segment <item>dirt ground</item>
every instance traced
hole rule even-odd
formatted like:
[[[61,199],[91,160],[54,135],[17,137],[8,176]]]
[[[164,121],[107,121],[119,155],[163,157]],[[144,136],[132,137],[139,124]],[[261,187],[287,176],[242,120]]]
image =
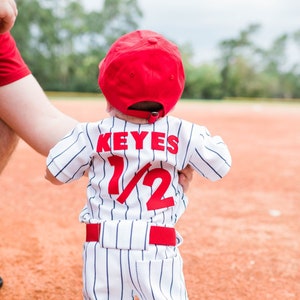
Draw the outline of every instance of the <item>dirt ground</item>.
[[[207,126],[213,135],[221,135],[230,148],[233,159],[232,170],[222,181],[211,183],[195,174],[188,193],[190,201],[187,211],[176,227],[184,238],[181,250],[184,261],[184,269],[190,300],[300,300],[300,105],[292,104],[240,103],[181,103],[172,114]],[[45,159],[21,141],[8,166],[0,178],[0,275],[5,280],[0,292],[0,300],[73,300],[82,299],[81,260],[82,245],[85,235],[84,226],[78,222],[78,214],[84,204],[86,179],[64,186],[53,186],[44,180]],[[55,105],[82,121],[96,120],[105,116],[103,101],[54,101]]]

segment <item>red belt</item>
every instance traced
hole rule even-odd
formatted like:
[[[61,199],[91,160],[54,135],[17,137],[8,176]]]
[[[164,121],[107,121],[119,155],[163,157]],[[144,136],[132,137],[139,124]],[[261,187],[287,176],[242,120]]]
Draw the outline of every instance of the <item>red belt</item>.
[[[176,244],[176,234],[175,229],[170,227],[156,226],[150,226],[149,244],[160,245],[171,246],[175,246]],[[86,224],[86,242],[98,242],[100,237],[101,228],[101,224]]]

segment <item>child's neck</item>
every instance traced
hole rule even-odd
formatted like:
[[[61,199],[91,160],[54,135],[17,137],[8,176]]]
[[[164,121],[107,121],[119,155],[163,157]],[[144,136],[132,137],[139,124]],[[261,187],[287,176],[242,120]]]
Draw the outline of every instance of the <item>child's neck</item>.
[[[148,124],[148,120],[143,118],[133,117],[135,116],[126,115],[119,111],[115,110],[114,110],[110,112],[110,115],[116,117],[125,121],[137,124]]]
[[[117,114],[114,116],[120,119],[125,120],[125,121],[137,124],[146,124],[149,122],[146,119],[134,117],[135,116],[123,115],[125,114],[119,115]]]
[[[107,106],[106,110],[109,115],[113,117],[116,117],[125,121],[137,124],[147,124],[149,123],[147,119],[141,118],[140,118],[133,116],[127,115],[121,112],[109,104],[109,102],[107,102]]]

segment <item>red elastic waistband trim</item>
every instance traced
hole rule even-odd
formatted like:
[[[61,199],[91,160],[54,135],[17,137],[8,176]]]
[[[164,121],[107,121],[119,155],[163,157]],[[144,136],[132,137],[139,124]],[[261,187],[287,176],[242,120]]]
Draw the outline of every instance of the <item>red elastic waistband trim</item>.
[[[150,226],[149,244],[161,245],[170,246],[175,246],[176,244],[176,234],[175,229],[170,227],[156,226]],[[98,242],[100,238],[101,226],[101,224],[86,224],[86,242]]]

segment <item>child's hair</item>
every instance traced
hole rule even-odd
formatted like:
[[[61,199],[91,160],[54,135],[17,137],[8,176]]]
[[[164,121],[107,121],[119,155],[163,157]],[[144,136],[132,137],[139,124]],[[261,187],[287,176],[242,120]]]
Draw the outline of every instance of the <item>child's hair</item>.
[[[152,112],[158,112],[163,109],[163,105],[157,102],[151,101],[140,101],[142,102],[138,102],[130,106],[128,109],[133,110],[138,110]]]
[[[99,76],[98,80],[100,88],[109,103],[118,110],[127,115],[147,119],[149,123],[153,123],[160,117],[164,116],[174,107],[181,96],[184,88],[185,78],[184,70],[180,53],[176,45],[172,43],[159,34],[152,31],[144,30],[139,30],[127,34],[119,38],[111,47],[106,56],[99,65]]]

